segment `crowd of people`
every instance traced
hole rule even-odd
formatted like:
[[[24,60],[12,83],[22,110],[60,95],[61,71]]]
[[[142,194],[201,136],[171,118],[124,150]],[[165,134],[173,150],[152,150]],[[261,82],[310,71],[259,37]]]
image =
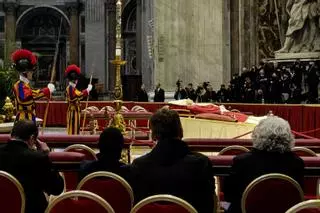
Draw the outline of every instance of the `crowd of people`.
[[[147,154],[137,158],[129,166],[121,162],[121,154],[124,144],[124,139],[119,129],[110,127],[104,130],[99,139],[98,144],[100,152],[97,156],[97,160],[83,162],[79,173],[80,181],[84,176],[97,171],[108,171],[122,176],[131,186],[133,190],[135,203],[152,195],[163,194],[170,194],[181,198],[187,201],[200,213],[212,213],[214,208],[215,180],[211,161],[203,154],[191,152],[183,139],[183,131],[180,119],[177,112],[168,108],[162,108],[152,115],[150,119],[150,125],[152,132],[152,139],[157,142],[155,147]],[[225,200],[231,204],[226,212],[241,213],[240,203],[242,194],[249,183],[262,175],[275,172],[287,175],[294,179],[301,185],[303,184],[304,166],[303,160],[293,153],[291,149],[294,145],[294,139],[288,122],[276,116],[270,116],[256,126],[252,134],[253,148],[250,152],[236,156],[233,161],[230,175],[224,182]],[[48,156],[49,152],[48,146],[37,139],[38,130],[34,122],[26,120],[19,120],[14,126],[8,143],[0,149],[0,170],[10,173],[20,181],[25,191],[26,199],[26,213],[43,213],[48,204],[43,193],[58,195],[63,191],[63,181],[58,172],[53,169]]]
[[[241,74],[234,74],[228,85],[222,84],[218,91],[214,91],[209,82],[205,82],[194,89],[192,83],[188,83],[187,87],[183,88],[182,81],[178,80],[176,84],[177,86],[174,97],[177,100],[188,98],[196,102],[220,102],[225,103],[229,102],[236,103],[303,103],[318,103],[318,90],[320,70],[319,69],[319,62],[312,62],[304,63],[298,60],[291,64],[282,65],[271,63],[265,63],[261,62],[258,66],[253,66],[251,69],[243,68]]]

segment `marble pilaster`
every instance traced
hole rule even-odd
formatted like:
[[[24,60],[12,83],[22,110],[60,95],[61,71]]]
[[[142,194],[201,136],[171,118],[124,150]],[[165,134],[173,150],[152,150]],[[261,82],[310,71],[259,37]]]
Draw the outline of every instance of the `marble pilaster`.
[[[142,81],[145,85],[147,90],[153,90],[156,83],[153,78],[154,68],[154,64],[153,47],[154,31],[153,22],[154,18],[153,14],[154,8],[154,0],[140,0],[140,5],[137,3],[137,22],[142,24],[137,24],[137,33],[136,37],[138,42],[137,43],[137,58],[140,64],[140,65],[137,64],[141,70],[139,73],[142,75]],[[138,12],[138,11],[142,11],[140,17]],[[139,47],[142,50],[138,50]]]
[[[17,7],[16,3],[4,3],[5,14],[5,60],[8,61],[10,60],[11,56],[11,54],[15,51],[16,47],[16,7]]]
[[[239,73],[240,68],[239,55],[240,57],[239,48],[239,38],[240,34],[239,27],[240,27],[239,22],[239,0],[230,0],[230,27],[231,47],[231,72],[232,74]]]
[[[258,51],[258,31],[257,2],[254,0],[232,0],[230,2],[231,18],[230,16],[231,46],[231,69],[232,74],[241,73],[243,67],[249,68],[253,65],[257,64],[259,60]]]
[[[100,0],[85,0],[85,30],[86,44],[85,42],[86,48],[86,74],[88,78],[93,71],[93,77],[98,79],[99,83],[106,85],[107,81],[106,76],[106,48],[105,30],[106,32],[105,25],[105,3]]]
[[[107,45],[106,54],[106,59],[107,57],[106,64],[106,89],[110,91],[113,91],[115,86],[115,66],[109,62],[115,59],[116,38],[116,25],[115,27],[116,21],[116,10],[115,5],[116,7],[116,1],[114,0],[108,0],[106,3],[105,7],[106,13],[105,11],[106,22],[105,20],[106,27],[105,25],[106,33],[106,47]]]
[[[199,0],[195,2],[194,0],[178,0],[174,1],[168,0],[154,1],[155,15],[155,61],[154,82],[160,82],[166,91],[174,91],[176,85],[175,84],[178,79],[182,80],[184,85],[190,82],[196,85],[205,81],[210,81],[215,90],[219,88],[224,79],[224,72],[226,68],[223,62],[224,58],[223,54],[228,54],[228,51],[224,51],[225,41],[223,37],[225,33],[223,29],[224,25],[224,17],[223,13],[225,6],[225,0]]]
[[[79,64],[79,4],[76,2],[69,4],[70,16],[70,20],[71,24],[70,29],[70,64]]]

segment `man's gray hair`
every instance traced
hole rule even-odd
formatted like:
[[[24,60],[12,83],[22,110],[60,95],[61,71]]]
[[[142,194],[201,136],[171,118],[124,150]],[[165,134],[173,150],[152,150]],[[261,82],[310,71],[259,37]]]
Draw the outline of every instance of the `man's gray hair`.
[[[253,147],[257,149],[272,152],[278,152],[282,153],[291,151],[291,149],[294,145],[294,138],[291,132],[290,124],[285,120],[279,117],[275,116],[270,116],[259,123],[255,128],[252,134],[253,143]]]

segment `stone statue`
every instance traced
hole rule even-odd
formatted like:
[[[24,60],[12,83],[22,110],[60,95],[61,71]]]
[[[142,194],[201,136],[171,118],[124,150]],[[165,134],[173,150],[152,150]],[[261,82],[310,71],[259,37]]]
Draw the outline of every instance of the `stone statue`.
[[[314,52],[320,52],[320,0],[288,0],[286,5],[286,9],[290,17],[288,24],[288,28],[286,34],[286,38],[285,43],[282,49],[275,52],[278,53],[291,53]]]

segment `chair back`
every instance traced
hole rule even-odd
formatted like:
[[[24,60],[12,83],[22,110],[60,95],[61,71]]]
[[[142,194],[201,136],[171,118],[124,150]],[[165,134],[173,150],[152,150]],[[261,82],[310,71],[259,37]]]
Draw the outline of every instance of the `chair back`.
[[[226,147],[219,152],[218,155],[237,155],[245,153],[250,151],[249,149],[243,146],[235,145],[230,146]]]
[[[312,150],[308,148],[304,147],[294,147],[293,149],[292,147],[292,152],[293,152],[297,155],[301,157],[307,157],[311,156],[309,157],[317,156],[317,154]]]
[[[287,211],[284,213],[319,213],[320,211],[320,200],[308,200],[295,205],[295,206],[292,207]]]
[[[63,151],[68,152],[75,152],[84,154],[86,156],[86,160],[96,160],[97,158],[95,153],[94,150],[87,146],[82,144],[74,144],[69,146]]]
[[[304,190],[305,198],[306,200],[313,199],[315,199],[319,197],[319,183],[318,185],[319,178],[317,177],[304,177],[303,192]],[[301,157],[314,157],[318,155],[312,150],[305,147],[294,147],[293,149],[292,147],[292,152]]]
[[[17,179],[8,173],[3,171],[0,171],[0,206],[1,212],[20,213],[24,213],[25,211],[25,195],[23,187]]]
[[[75,152],[80,153],[85,155],[85,160],[96,160],[97,158],[95,152],[89,147],[85,145],[81,144],[74,144],[65,148],[64,152]],[[73,171],[69,171],[67,172],[63,172],[63,175],[65,183],[65,191],[75,190],[79,182],[78,177],[78,172]]]
[[[237,155],[249,152],[250,150],[247,148],[243,146],[235,145],[230,146],[226,147],[219,152],[218,155]],[[224,179],[223,177],[219,177],[217,178],[218,190],[218,197],[219,201],[224,201],[224,194],[223,183]]]
[[[133,209],[132,208],[131,213],[164,213],[162,212],[171,213],[197,213],[197,212],[193,206],[184,200],[180,198],[176,197],[172,195],[156,195],[146,198],[135,205]]]
[[[282,174],[273,173],[264,175],[256,179],[249,184],[245,190],[242,197],[241,206],[243,213],[271,213],[281,213],[286,212],[289,208],[298,203],[304,200],[303,192],[300,186],[296,181],[291,178],[287,176]]]
[[[109,172],[95,172],[84,177],[78,185],[77,190],[83,190],[92,192],[98,195],[108,202],[117,213],[128,213],[131,211],[134,201],[132,188],[130,186],[123,178],[113,173]]]
[[[71,191],[63,194],[54,199],[48,206],[45,212],[46,213],[69,213],[73,212],[80,213],[114,213],[114,211],[110,205],[104,199],[97,195],[93,193],[85,191]]]

